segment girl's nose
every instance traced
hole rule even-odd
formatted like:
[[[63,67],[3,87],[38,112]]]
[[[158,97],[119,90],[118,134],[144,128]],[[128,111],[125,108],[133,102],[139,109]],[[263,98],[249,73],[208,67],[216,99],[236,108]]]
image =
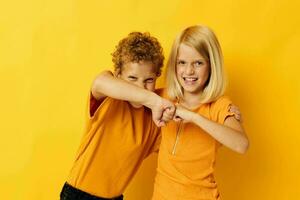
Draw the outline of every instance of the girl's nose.
[[[192,64],[189,64],[186,68],[185,72],[188,76],[189,75],[194,73],[194,68]]]

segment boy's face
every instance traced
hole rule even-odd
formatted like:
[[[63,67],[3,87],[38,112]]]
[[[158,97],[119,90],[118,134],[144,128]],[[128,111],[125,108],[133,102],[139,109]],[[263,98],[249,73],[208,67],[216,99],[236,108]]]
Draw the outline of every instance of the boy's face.
[[[138,63],[134,62],[128,62],[123,65],[121,71],[117,76],[141,88],[153,91],[155,90],[155,85],[157,77],[157,75],[156,68],[152,62],[144,61],[142,61]],[[143,105],[132,102],[129,103],[134,107],[137,108],[143,107],[141,106]]]

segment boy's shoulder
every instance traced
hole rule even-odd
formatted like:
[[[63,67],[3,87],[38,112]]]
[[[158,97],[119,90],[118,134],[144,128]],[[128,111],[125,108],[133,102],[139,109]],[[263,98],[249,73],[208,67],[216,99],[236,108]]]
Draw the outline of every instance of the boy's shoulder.
[[[107,96],[107,97],[102,98],[99,100],[98,100],[93,96],[91,92],[90,91],[89,100],[89,105],[88,103],[89,112],[90,116],[93,116],[96,112],[96,111],[100,109],[103,110],[111,110],[109,111],[115,110],[119,110],[125,107],[126,108],[128,103],[126,101],[122,100],[115,99]]]

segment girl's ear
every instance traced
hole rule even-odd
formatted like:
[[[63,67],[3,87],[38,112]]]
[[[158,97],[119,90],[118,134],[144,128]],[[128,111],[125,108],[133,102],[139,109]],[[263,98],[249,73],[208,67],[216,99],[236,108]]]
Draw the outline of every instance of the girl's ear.
[[[116,77],[120,77],[121,73],[121,68],[116,68],[114,72],[114,76]]]

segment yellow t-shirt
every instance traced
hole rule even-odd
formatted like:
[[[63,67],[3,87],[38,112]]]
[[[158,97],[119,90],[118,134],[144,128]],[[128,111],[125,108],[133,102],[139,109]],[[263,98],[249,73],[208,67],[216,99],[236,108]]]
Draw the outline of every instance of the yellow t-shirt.
[[[172,121],[167,124],[167,126],[162,128],[162,138],[158,158],[158,164],[154,187],[153,200],[219,200],[220,196],[218,191],[217,186],[213,173],[214,173],[215,161],[217,149],[221,144],[217,141],[198,126],[192,123],[181,123]],[[231,102],[228,98],[223,96],[216,101],[208,104],[204,104],[199,108],[194,111],[205,117],[218,123],[223,124],[227,116],[231,116],[235,114],[228,111]]]
[[[155,125],[152,120],[151,110],[145,107],[139,108],[134,108],[126,101],[122,101],[107,97],[103,101],[92,116],[88,115],[86,130],[81,142],[75,161],[67,181],[72,186],[96,196],[110,198],[121,195],[135,174],[142,162],[144,158],[148,156],[152,151],[157,151],[160,141],[160,130]]]

